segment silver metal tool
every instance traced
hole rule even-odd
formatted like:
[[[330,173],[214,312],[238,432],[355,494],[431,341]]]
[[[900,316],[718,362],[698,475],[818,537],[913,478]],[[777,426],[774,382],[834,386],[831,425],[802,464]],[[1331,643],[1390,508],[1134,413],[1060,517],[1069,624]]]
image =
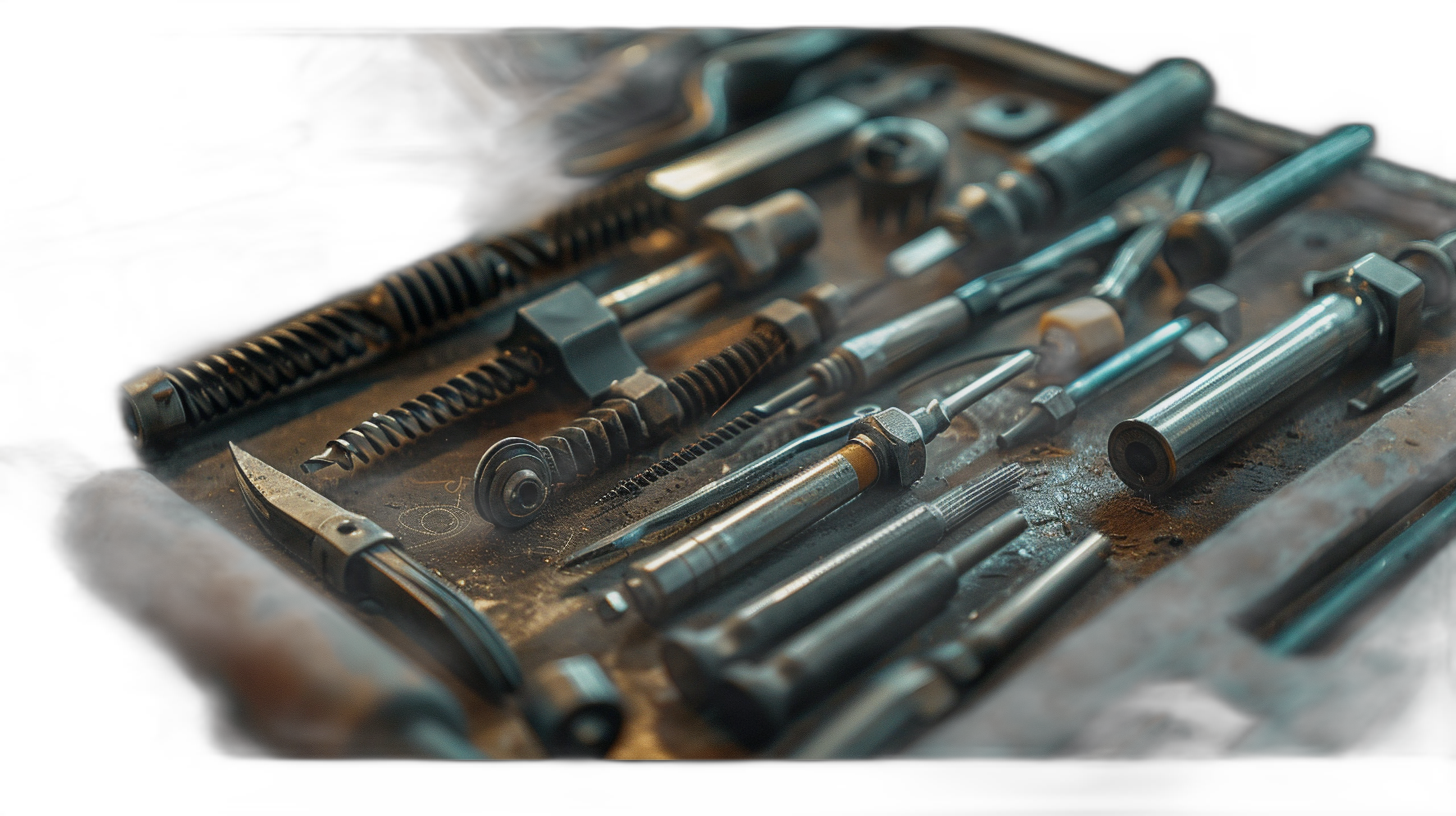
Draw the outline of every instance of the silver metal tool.
[[[931,502],[919,504],[747,602],[709,626],[701,628],[676,627],[663,636],[662,657],[666,670],[686,701],[695,706],[705,705],[715,691],[727,666],[737,661],[755,658],[914,557],[936,545],[949,532],[1012,492],[1026,472],[1022,465],[1005,464],[979,479],[949,490]],[[1023,525],[997,521],[982,530],[990,547],[997,547],[1019,534]]]
[[[1435,240],[1408,243],[1390,260],[1372,252],[1353,263],[1338,277],[1320,284],[1318,299],[1238,353],[1133,418],[1117,424],[1109,438],[1109,457],[1118,476],[1133,489],[1150,494],[1162,494],[1193,470],[1345,364],[1370,355],[1392,365],[1414,349],[1426,313],[1448,309],[1449,301],[1425,302],[1426,291],[1449,293],[1456,276],[1456,234],[1455,230]]]
[[[552,756],[605,756],[618,739],[623,721],[621,693],[597,660],[588,653],[549,662],[532,672],[524,688],[523,712]]]
[[[700,518],[714,507],[731,504],[743,496],[765,488],[781,478],[784,466],[802,453],[825,445],[848,440],[848,431],[860,418],[879,412],[879,406],[870,405],[857,408],[850,417],[826,425],[791,441],[747,465],[736,469],[726,476],[712,481],[685,497],[576,552],[562,562],[560,568],[564,569],[612,553],[627,550],[644,541],[647,537],[668,530],[690,519]]]
[[[1089,195],[1166,146],[1200,119],[1213,99],[1213,82],[1203,67],[1190,60],[1176,59],[1159,62],[1126,88],[1104,100],[1085,114],[1010,160],[1011,168],[992,181],[966,185],[939,214],[942,224],[896,250],[886,260],[887,273],[901,277],[912,277],[970,244],[989,246],[1009,241],[1037,227],[1046,225]]]
[[[1411,362],[1407,362],[1384,373],[1366,389],[1346,402],[1349,414],[1366,414],[1385,404],[1401,393],[1412,388],[1419,376],[1415,364]]]
[[[1164,260],[1183,286],[1188,288],[1217,279],[1228,269],[1236,245],[1311,196],[1340,173],[1358,163],[1370,150],[1374,142],[1374,130],[1368,126],[1356,124],[1337,128],[1313,145],[1265,170],[1207,209],[1182,215],[1170,225],[1163,251]]]
[[[1073,259],[1140,226],[1163,220],[1171,204],[1164,180],[1156,179],[1118,200],[1111,213],[1018,262],[963,285],[951,294],[852,338],[809,367],[806,377],[763,403],[754,406],[709,436],[724,436],[715,447],[737,437],[770,416],[811,396],[824,398],[876,386],[900,370],[955,342],[997,315],[1055,295],[1066,288],[1063,281],[1079,271]],[[637,488],[651,483],[649,476],[655,467],[623,482],[597,502],[638,493]],[[1197,163],[1189,164],[1178,187],[1186,187],[1189,176],[1201,177]]]
[[[872,756],[906,738],[910,732],[939,720],[954,708],[962,693],[986,673],[1100,569],[1112,539],[1094,532],[1001,604],[971,622],[958,637],[917,657],[899,661],[874,677],[863,690],[792,753],[795,758],[856,758]]]
[[[1205,154],[1199,153],[1192,158],[1189,169],[1174,194],[1172,210],[1163,218],[1144,224],[1125,241],[1099,281],[1089,290],[1089,295],[1102,299],[1111,305],[1121,314],[1125,314],[1128,299],[1162,249],[1168,228],[1172,221],[1191,209],[1203,187],[1211,167],[1211,159]]]
[[[893,407],[857,421],[850,431],[850,442],[819,463],[757,497],[658,554],[631,565],[623,585],[625,593],[613,590],[604,607],[613,610],[626,605],[626,595],[644,618],[655,623],[682,608],[754,558],[781,543],[875,484],[911,485],[925,473],[925,445],[949,426],[952,418],[1031,367],[1037,358],[1033,352],[1025,351],[1011,357],[986,374],[950,396],[909,413]]]
[[[930,215],[932,198],[939,184],[949,147],[949,140],[939,128],[925,120],[902,117],[883,117],[861,124],[853,133],[850,145],[850,166],[856,178],[862,219],[868,221],[881,231],[899,231],[915,226]]]
[[[791,266],[819,241],[821,214],[812,199],[797,190],[785,190],[747,207],[723,206],[706,215],[699,227],[706,246],[677,261],[599,297],[580,283],[571,283],[518,309],[512,334],[500,342],[483,361],[394,408],[359,423],[328,442],[323,452],[302,463],[303,472],[313,473],[333,466],[349,472],[390,454],[463,417],[520,396],[542,380],[562,382],[591,403],[603,398],[614,384],[646,368],[621,332],[625,325],[709,285],[718,284],[733,292],[748,292],[765,285]]]
[[[1181,315],[1101,363],[1065,387],[1054,385],[1046,387],[1031,400],[1030,409],[1014,426],[997,437],[997,446],[1004,450],[1062,430],[1073,422],[1081,406],[1121,384],[1163,359],[1181,351],[1190,361],[1200,365],[1206,364],[1237,340],[1241,327],[1238,296],[1213,284],[1206,284],[1191,291],[1177,310]]]
[[[291,555],[311,569],[330,588],[354,603],[373,602],[382,614],[473,687],[491,695],[514,691],[522,682],[521,668],[507,643],[474,604],[406,554],[393,535],[367,517],[346,510],[230,443],[239,489],[258,524]]]

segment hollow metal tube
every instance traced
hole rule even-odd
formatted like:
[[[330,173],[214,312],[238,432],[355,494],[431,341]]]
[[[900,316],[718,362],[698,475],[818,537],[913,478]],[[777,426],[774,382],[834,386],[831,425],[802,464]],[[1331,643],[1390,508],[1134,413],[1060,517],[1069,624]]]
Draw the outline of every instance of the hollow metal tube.
[[[1117,424],[1109,438],[1109,457],[1118,476],[1132,488],[1150,493],[1163,493],[1194,469],[1343,364],[1368,350],[1377,337],[1379,318],[1374,302],[1333,292],[1323,296],[1236,355],[1161,400],[1136,417]]]

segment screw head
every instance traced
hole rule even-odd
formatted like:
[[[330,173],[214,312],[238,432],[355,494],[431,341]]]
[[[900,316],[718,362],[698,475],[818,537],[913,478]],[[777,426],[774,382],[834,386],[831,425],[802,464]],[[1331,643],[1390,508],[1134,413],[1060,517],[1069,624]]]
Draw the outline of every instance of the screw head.
[[[513,437],[499,440],[486,451],[476,469],[473,497],[478,514],[492,524],[510,529],[519,528],[533,521],[546,506],[552,481],[551,470],[540,447],[522,438]]]

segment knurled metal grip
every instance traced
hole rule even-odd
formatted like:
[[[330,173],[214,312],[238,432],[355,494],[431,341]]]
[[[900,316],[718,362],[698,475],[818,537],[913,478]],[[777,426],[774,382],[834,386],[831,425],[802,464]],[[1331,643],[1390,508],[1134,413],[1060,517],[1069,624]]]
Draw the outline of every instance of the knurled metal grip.
[[[603,396],[615,381],[629,376],[646,366],[626,342],[616,317],[584,285],[574,282],[519,309],[511,335],[501,344],[506,347],[520,345],[536,351],[546,362],[546,371],[557,371],[586,398],[593,401]]]

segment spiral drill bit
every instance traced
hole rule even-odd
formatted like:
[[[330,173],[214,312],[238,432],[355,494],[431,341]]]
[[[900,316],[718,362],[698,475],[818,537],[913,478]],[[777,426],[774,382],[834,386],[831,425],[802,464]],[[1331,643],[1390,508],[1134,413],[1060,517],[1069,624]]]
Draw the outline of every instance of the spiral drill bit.
[[[543,378],[564,379],[591,402],[601,398],[613,382],[644,367],[622,335],[622,326],[715,282],[735,292],[750,290],[770,281],[818,241],[819,213],[811,199],[797,191],[786,191],[746,208],[724,206],[705,217],[699,229],[709,246],[598,298],[580,284],[571,284],[518,310],[515,331],[486,361],[383,414],[376,414],[328,442],[324,451],[301,465],[306,473],[334,466],[348,472],[401,448],[462,417],[518,396]],[[707,399],[718,375],[715,370],[688,372],[679,386],[687,398]],[[739,350],[711,364],[731,367]]]
[[[813,288],[799,303],[779,299],[755,315],[753,328],[744,338],[665,381],[643,370],[612,385],[608,399],[587,414],[535,443],[515,436],[497,441],[483,455],[475,473],[475,504],[481,516],[495,525],[516,528],[535,520],[561,488],[624,462],[629,455],[722,408],[755,379],[780,371],[798,354],[834,331],[845,299],[835,286],[827,284]]]
[[[171,444],[222,418],[275,401],[285,395],[351,371],[454,326],[522,289],[531,278],[583,263],[670,222],[667,204],[647,187],[643,173],[626,176],[581,196],[534,227],[496,238],[468,240],[390,274],[371,287],[312,310],[264,334],[177,366],[153,369],[123,385],[123,415],[128,428],[141,448],[154,449]]]

